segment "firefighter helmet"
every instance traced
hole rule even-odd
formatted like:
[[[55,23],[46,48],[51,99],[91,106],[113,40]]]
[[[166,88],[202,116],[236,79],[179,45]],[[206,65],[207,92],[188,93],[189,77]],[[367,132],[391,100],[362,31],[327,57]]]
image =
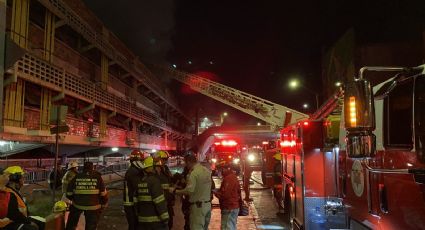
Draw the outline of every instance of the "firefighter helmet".
[[[278,152],[274,154],[273,157],[275,159],[279,161],[283,160],[282,159],[282,156],[280,152]]]
[[[158,151],[158,154],[161,159],[168,159],[169,157],[169,153],[166,151]]]
[[[154,159],[150,156],[146,158],[143,160],[142,168],[145,169],[149,167],[155,166],[154,165]]]
[[[131,152],[129,157],[131,158],[129,159],[135,160],[133,159],[138,159],[142,158],[143,155],[141,151],[137,149],[136,149]]]
[[[78,167],[78,163],[74,161],[72,163],[71,161],[68,165],[68,170],[73,168],[77,168]]]
[[[67,208],[67,204],[63,201],[58,201],[54,204],[53,211],[54,213],[65,212]]]

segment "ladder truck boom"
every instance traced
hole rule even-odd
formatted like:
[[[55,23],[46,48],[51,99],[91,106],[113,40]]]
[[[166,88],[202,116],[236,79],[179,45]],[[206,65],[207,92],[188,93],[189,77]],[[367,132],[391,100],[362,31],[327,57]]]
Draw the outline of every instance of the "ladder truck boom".
[[[308,115],[275,103],[236,89],[207,79],[195,74],[188,73],[171,68],[154,66],[154,68],[189,86],[194,90],[216,100],[248,114],[268,123],[277,128],[279,128],[308,118]]]

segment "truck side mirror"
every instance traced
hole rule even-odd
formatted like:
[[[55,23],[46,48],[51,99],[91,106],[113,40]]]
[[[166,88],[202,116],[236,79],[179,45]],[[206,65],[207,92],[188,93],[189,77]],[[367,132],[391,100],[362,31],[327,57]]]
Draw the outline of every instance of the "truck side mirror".
[[[361,79],[356,79],[355,81],[347,84],[346,85],[344,97],[344,112],[345,128],[347,132],[346,139],[348,157],[355,158],[374,157],[376,150],[376,136],[372,133],[375,129],[375,116],[373,95],[371,85],[367,80]]]

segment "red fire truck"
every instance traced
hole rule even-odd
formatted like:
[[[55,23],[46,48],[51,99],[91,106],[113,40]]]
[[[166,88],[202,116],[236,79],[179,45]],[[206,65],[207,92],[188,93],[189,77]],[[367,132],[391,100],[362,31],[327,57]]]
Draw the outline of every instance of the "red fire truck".
[[[236,140],[232,139],[218,139],[211,148],[211,167],[215,173],[221,172],[223,166],[231,166],[239,175],[240,171],[240,145]]]
[[[411,68],[375,67],[365,67],[360,70],[359,77],[346,84],[344,91],[340,91],[327,101],[311,118],[288,126],[281,130],[283,189],[280,205],[284,206],[294,229],[329,229],[339,228],[362,229],[425,229],[425,156],[424,152],[425,136],[425,66]],[[395,76],[372,86],[363,76],[366,71],[397,72]]]

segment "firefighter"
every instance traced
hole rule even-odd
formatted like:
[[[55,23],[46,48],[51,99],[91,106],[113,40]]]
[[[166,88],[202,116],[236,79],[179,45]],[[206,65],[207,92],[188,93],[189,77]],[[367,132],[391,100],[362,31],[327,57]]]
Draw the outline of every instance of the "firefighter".
[[[62,179],[62,191],[63,195],[62,200],[67,203],[70,204],[70,200],[66,198],[66,194],[68,185],[77,174],[78,172],[78,163],[74,161],[75,162],[70,162],[68,165],[68,169]]]
[[[102,209],[107,205],[108,198],[106,188],[100,173],[94,170],[92,162],[85,162],[84,165],[83,172],[77,174],[67,187],[67,198],[71,200],[72,204],[70,208],[70,212],[66,228],[68,230],[72,230],[76,229],[81,213],[84,212],[85,220],[86,220],[85,229],[88,230],[96,229]]]
[[[19,191],[23,185],[24,170],[19,166],[11,166],[4,170],[0,168],[0,206],[2,207],[0,210],[0,229],[32,229],[36,230],[39,227],[29,217],[28,210],[23,198],[19,192]]]
[[[44,230],[61,230],[65,229],[65,213],[67,209],[67,204],[63,201],[57,201],[54,205],[52,212],[53,213],[46,217],[45,226]]]
[[[278,204],[279,204],[281,199],[282,193],[282,179],[281,166],[282,156],[280,151],[277,151],[273,156],[274,160],[275,160],[274,164],[273,179],[274,180],[273,189],[274,198],[275,198]],[[279,210],[278,214],[284,212],[280,204],[279,206]]]
[[[144,157],[143,153],[139,150],[133,150],[130,154],[129,161],[130,159],[130,166],[125,175],[124,184],[123,203],[129,230],[133,230],[137,229],[137,216],[135,210],[134,201],[133,199],[138,180],[143,177],[143,171],[141,167],[141,161]]]
[[[169,192],[169,188],[173,178],[171,172],[166,164],[168,162],[168,158],[169,158],[168,152],[164,151],[158,151],[154,156],[155,168],[156,172],[158,175],[161,182],[161,185],[164,191],[165,198],[166,198],[169,217],[169,221],[168,225],[169,229],[172,229],[173,223],[174,209],[175,199],[174,195]]]
[[[55,189],[55,190],[61,187],[62,186],[61,181],[61,179],[63,175],[61,168],[61,167],[60,163],[57,163],[56,168],[55,166],[49,174],[48,183],[51,190]],[[56,179],[55,176],[55,170],[56,172]]]
[[[168,225],[169,215],[167,209],[167,205],[161,184],[160,180],[157,175],[154,168],[154,159],[150,156],[145,158],[142,165],[145,174],[143,178],[141,178],[137,184],[137,189],[135,194],[137,199],[136,207],[137,211],[138,219],[138,224],[137,228],[141,230],[168,230]]]

